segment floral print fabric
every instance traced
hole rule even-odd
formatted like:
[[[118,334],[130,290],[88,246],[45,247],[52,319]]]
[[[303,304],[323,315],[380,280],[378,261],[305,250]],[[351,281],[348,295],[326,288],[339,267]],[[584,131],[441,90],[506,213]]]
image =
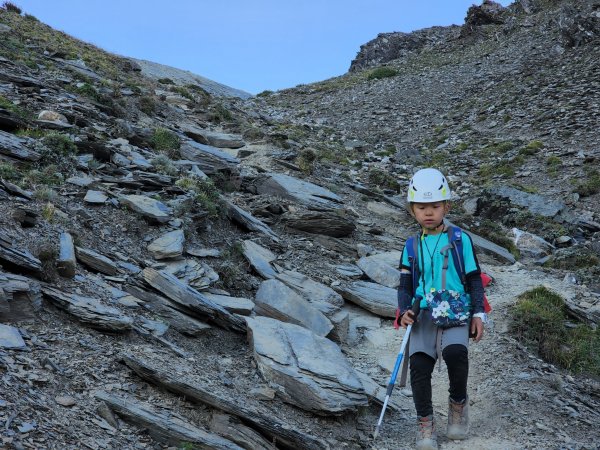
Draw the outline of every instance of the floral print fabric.
[[[425,300],[432,313],[432,318],[435,325],[441,328],[449,328],[466,325],[470,317],[470,298],[468,294],[462,293],[452,290],[438,290],[427,293]]]

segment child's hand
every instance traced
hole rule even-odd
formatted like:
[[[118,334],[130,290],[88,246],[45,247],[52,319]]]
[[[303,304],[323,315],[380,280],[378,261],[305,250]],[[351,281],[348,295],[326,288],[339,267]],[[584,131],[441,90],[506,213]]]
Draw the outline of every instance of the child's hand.
[[[484,330],[484,326],[481,318],[479,317],[475,317],[471,320],[470,331],[470,335],[473,339],[475,342],[479,342],[483,336]]]
[[[413,324],[414,322],[414,313],[413,311],[409,309],[402,315],[400,325],[401,323],[402,328],[407,328],[407,326]]]

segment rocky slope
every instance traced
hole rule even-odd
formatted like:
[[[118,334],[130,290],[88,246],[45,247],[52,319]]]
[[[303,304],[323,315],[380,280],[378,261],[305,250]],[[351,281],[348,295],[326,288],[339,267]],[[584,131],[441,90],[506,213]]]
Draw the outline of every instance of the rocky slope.
[[[489,293],[497,312],[487,338],[473,349],[471,393],[474,420],[472,446],[484,448],[592,448],[598,440],[598,384],[590,378],[571,375],[535,357],[510,335],[510,310],[518,294],[541,283],[564,295],[571,313],[593,324],[598,321],[598,195],[594,180],[599,148],[593,127],[597,116],[595,10],[586,3],[521,1],[506,11],[491,4],[469,11],[466,27],[426,31],[398,38],[403,51],[368,54],[380,44],[367,45],[349,74],[332,80],[248,99],[229,89],[209,90],[202,80],[165,67],[146,76],[139,64],[71,38],[6,5],[0,12],[0,263],[0,333],[2,445],[7,448],[265,448],[411,448],[414,414],[408,392],[397,389],[380,438],[374,442],[371,435],[401,336],[393,327],[398,252],[414,226],[399,195],[414,168],[433,163],[447,171],[460,200],[450,219],[521,253],[519,263],[510,252],[483,239],[478,243],[484,267],[497,278]],[[444,411],[445,387],[442,376],[435,376],[435,410]],[[396,76],[378,78],[371,67],[384,61]],[[509,228],[522,228],[515,246]],[[459,448],[442,437],[443,448]]]

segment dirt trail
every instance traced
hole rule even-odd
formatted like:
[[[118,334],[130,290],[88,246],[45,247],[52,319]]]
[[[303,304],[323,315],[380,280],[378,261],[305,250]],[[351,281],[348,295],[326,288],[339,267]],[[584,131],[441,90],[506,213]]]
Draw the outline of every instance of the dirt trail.
[[[600,420],[598,399],[590,398],[580,391],[586,380],[576,379],[551,365],[545,363],[526,350],[509,333],[509,311],[521,293],[542,284],[568,297],[577,295],[577,287],[563,282],[539,271],[528,270],[518,263],[512,266],[483,265],[483,269],[494,275],[496,282],[486,291],[494,308],[491,322],[486,328],[486,334],[481,343],[470,345],[470,365],[469,392],[471,404],[471,437],[465,441],[449,441],[445,436],[448,388],[446,370],[443,364],[441,373],[434,369],[433,390],[434,411],[438,425],[438,439],[441,449],[454,449],[599,448],[600,430],[597,426]],[[390,449],[413,448],[415,429],[415,414],[412,399],[403,395],[410,395],[410,390],[395,389],[394,396],[407,405],[405,414],[393,413],[386,415],[381,437],[370,447],[377,450]],[[400,332],[386,346],[373,350],[372,360],[394,360],[401,341]],[[385,323],[380,332],[388,338],[390,334]]]

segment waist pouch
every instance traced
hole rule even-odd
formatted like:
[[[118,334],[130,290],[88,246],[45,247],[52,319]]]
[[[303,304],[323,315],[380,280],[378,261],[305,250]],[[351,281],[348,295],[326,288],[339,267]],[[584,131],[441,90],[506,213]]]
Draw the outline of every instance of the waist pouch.
[[[467,325],[469,319],[471,315],[470,309],[470,296],[465,293],[461,293],[451,290],[438,290],[427,294],[425,299],[428,307],[431,311],[432,320],[435,325],[443,329]]]

